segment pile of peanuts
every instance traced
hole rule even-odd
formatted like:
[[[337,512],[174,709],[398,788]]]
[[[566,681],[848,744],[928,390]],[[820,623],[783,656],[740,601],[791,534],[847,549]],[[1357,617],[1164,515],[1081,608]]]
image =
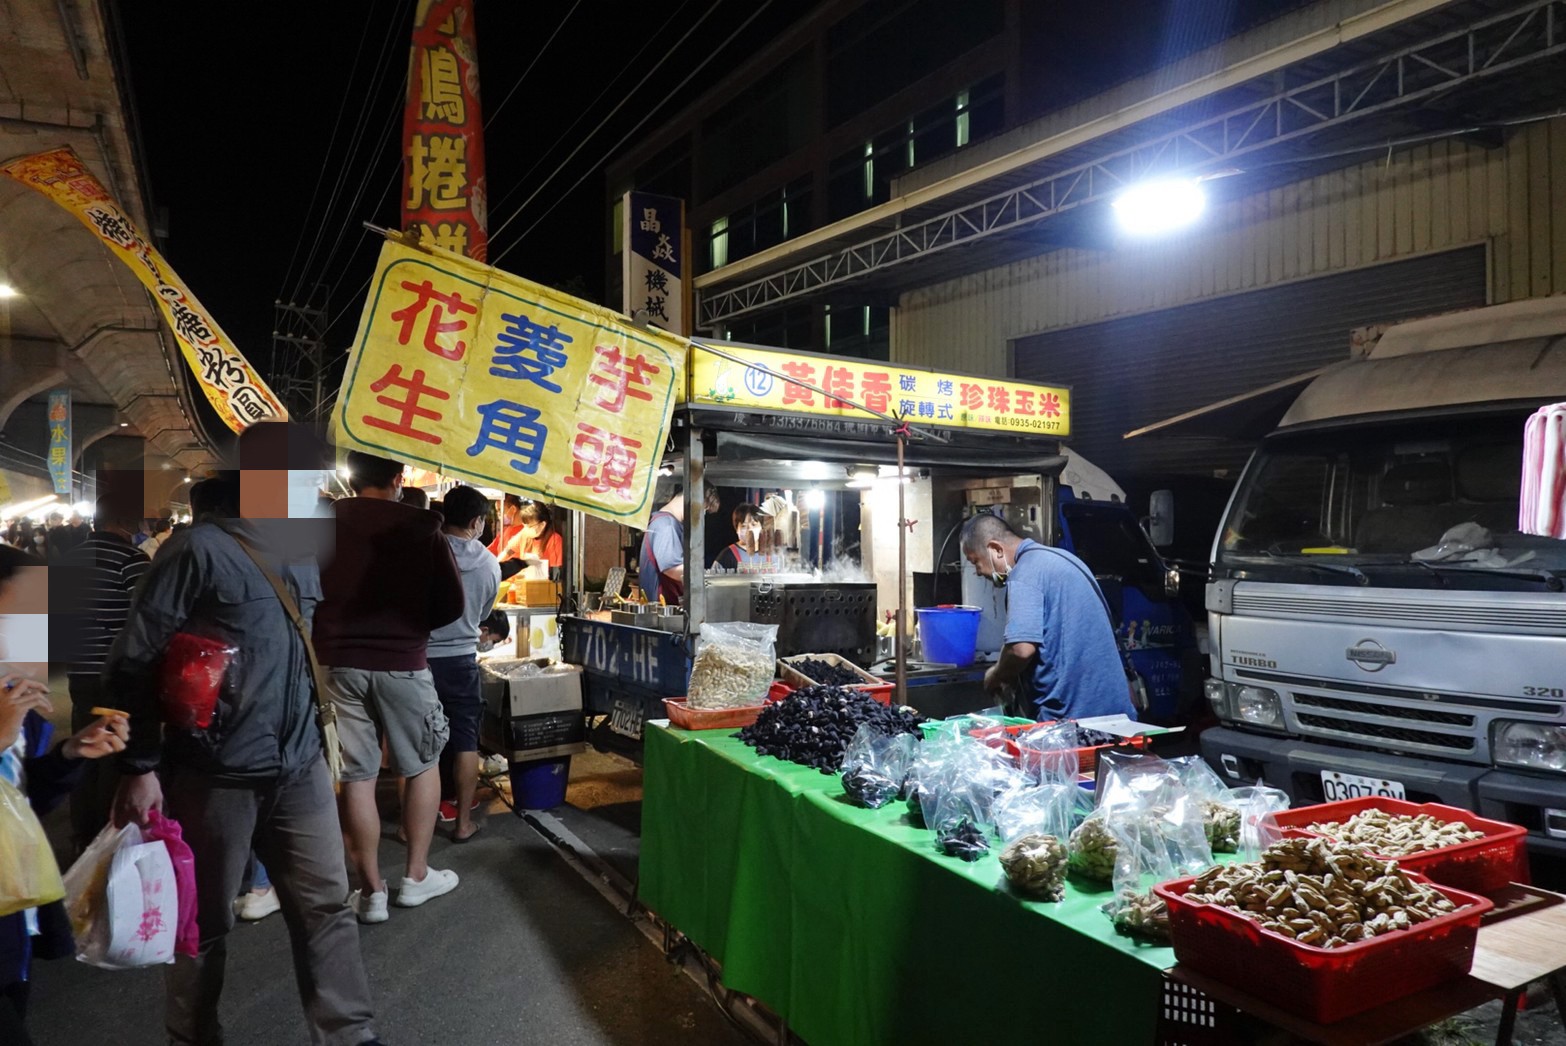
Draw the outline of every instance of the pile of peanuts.
[[[1390,857],[1400,857],[1483,838],[1484,834],[1459,821],[1446,822],[1424,813],[1416,815],[1393,814],[1377,809],[1367,809],[1342,822],[1323,822],[1310,824],[1306,830],[1344,842],[1362,845],[1374,853]]]
[[[1286,839],[1266,849],[1259,862],[1214,867],[1197,878],[1184,898],[1189,902],[1220,905],[1255,921],[1264,928],[1317,947],[1333,948],[1398,931],[1457,910],[1457,906],[1439,891],[1409,879],[1396,863],[1371,857],[1361,847],[1319,839]]]

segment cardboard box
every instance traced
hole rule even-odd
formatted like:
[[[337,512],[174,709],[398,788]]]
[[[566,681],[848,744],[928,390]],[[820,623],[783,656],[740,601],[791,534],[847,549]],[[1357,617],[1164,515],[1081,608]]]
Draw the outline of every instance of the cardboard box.
[[[514,578],[506,582],[502,594],[502,599],[509,605],[551,607],[557,606],[560,598],[560,583],[549,580],[527,580]]]
[[[537,659],[532,662],[543,670],[539,675],[513,680],[484,677],[482,686],[486,707],[483,734],[488,745],[507,755],[513,762],[580,753],[586,749],[586,730],[583,712],[583,680],[581,667],[573,665],[551,665],[547,660]]]

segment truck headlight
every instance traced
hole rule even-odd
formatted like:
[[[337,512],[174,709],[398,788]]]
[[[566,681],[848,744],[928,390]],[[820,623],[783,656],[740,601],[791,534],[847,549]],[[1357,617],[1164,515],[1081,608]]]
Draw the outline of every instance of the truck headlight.
[[[1237,704],[1239,718],[1245,722],[1264,727],[1280,727],[1283,722],[1282,706],[1279,695],[1271,689],[1249,686],[1243,686],[1238,689]]]
[[[1566,727],[1533,722],[1501,721],[1496,724],[1492,752],[1495,763],[1549,771],[1566,772]]]

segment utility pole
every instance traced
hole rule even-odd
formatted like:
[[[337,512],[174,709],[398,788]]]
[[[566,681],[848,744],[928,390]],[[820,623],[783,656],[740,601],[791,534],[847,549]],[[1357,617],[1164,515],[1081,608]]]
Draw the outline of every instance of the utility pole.
[[[329,288],[324,283],[316,283],[304,302],[276,300],[274,304],[274,325],[271,363],[272,387],[296,420],[319,421],[330,409],[326,399],[327,346],[325,340],[328,317]]]

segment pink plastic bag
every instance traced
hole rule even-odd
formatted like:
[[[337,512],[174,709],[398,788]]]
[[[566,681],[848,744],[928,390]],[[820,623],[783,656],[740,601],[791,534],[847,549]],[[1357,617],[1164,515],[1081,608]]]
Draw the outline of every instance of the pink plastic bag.
[[[175,873],[179,911],[176,928],[175,950],[177,954],[195,957],[199,949],[199,931],[197,919],[197,892],[193,853],[188,844],[183,841],[180,824],[155,809],[149,812],[148,820],[143,829],[144,841],[160,840],[164,843]]]

